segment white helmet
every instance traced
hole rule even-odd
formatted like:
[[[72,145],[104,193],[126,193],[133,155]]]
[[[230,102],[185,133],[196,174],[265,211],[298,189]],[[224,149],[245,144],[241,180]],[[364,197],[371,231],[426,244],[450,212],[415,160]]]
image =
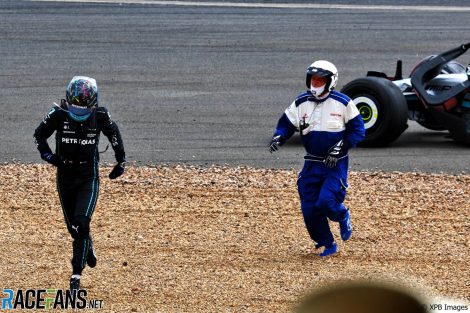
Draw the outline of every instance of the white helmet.
[[[323,98],[332,90],[333,90],[337,83],[338,77],[338,73],[337,69],[335,65],[328,61],[322,60],[313,62],[307,69],[306,76],[306,84],[309,90],[311,89],[311,77],[314,75],[318,75],[326,78],[327,80],[325,87],[319,95],[313,95],[319,98]]]

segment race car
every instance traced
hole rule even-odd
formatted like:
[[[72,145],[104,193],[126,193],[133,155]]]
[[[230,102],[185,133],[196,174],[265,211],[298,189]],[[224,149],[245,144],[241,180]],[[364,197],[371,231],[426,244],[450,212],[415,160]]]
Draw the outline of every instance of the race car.
[[[424,59],[415,66],[408,78],[402,78],[402,61],[398,59],[395,76],[391,77],[382,72],[369,71],[365,77],[356,79],[345,85],[341,91],[350,97],[355,103],[363,119],[366,130],[366,137],[361,146],[386,146],[398,138],[408,126],[406,121],[413,120],[427,129],[439,131],[447,130],[453,139],[470,145],[470,67],[466,67],[454,60],[466,52],[470,47],[470,43],[466,43],[438,55],[432,55]]]

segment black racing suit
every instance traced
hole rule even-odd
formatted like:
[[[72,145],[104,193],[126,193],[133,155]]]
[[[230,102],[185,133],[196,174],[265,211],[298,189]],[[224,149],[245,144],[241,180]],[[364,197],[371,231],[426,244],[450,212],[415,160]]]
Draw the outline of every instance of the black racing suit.
[[[115,122],[111,120],[109,113],[104,107],[97,107],[86,121],[80,123],[69,117],[64,104],[60,107],[54,107],[47,115],[36,129],[34,135],[38,149],[42,155],[53,154],[46,140],[56,131],[56,155],[61,160],[57,170],[57,187],[66,224],[69,232],[73,238],[73,250],[72,265],[74,274],[80,274],[85,266],[89,251],[93,248],[90,234],[90,222],[97,202],[99,190],[99,178],[98,171],[99,155],[98,148],[100,132],[104,133],[111,143],[118,163],[125,162],[125,154],[120,132]]]

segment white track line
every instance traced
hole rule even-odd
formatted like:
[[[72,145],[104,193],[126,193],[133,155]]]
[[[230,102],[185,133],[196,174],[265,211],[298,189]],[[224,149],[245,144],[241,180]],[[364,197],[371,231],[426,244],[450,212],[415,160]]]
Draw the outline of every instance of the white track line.
[[[292,9],[334,9],[357,10],[376,10],[399,11],[420,11],[443,12],[470,12],[470,7],[444,6],[419,6],[387,5],[353,5],[331,4],[311,4],[289,3],[248,3],[226,2],[171,1],[134,0],[29,0],[35,2],[53,2],[86,3],[103,3],[126,4],[166,5],[173,6],[187,6],[210,7],[225,7],[248,8],[269,8]]]

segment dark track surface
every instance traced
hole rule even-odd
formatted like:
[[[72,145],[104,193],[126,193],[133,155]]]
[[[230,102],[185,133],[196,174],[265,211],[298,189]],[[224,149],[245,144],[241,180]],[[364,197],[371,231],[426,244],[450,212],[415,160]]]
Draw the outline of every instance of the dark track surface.
[[[44,3],[17,1],[0,1],[0,106],[2,117],[0,127],[0,161],[40,162],[32,137],[33,130],[54,103],[64,96],[66,83],[76,74],[96,77],[100,88],[100,103],[108,108],[121,127],[129,160],[141,164],[171,163],[248,165],[258,167],[301,168],[303,150],[296,137],[273,156],[268,152],[267,145],[278,118],[296,95],[304,89],[304,70],[315,59],[328,59],[337,65],[340,77],[339,87],[371,70],[393,73],[397,59],[403,59],[405,75],[421,59],[469,41],[470,25],[467,12],[303,9],[224,8],[123,4]],[[351,166],[353,170],[415,171],[459,173],[470,169],[470,148],[462,146],[445,137],[444,133],[429,131],[410,121],[410,128],[389,148],[373,149],[360,148],[351,152]],[[419,1],[412,5],[438,5],[437,1]],[[398,2],[380,1],[387,5],[406,5],[405,1]],[[112,161],[112,153],[107,152],[102,160]],[[470,54],[459,60],[466,65],[470,60]],[[449,1],[445,6],[458,5],[460,1]],[[370,1],[353,2],[368,5]],[[337,1],[347,5],[351,1]]]

